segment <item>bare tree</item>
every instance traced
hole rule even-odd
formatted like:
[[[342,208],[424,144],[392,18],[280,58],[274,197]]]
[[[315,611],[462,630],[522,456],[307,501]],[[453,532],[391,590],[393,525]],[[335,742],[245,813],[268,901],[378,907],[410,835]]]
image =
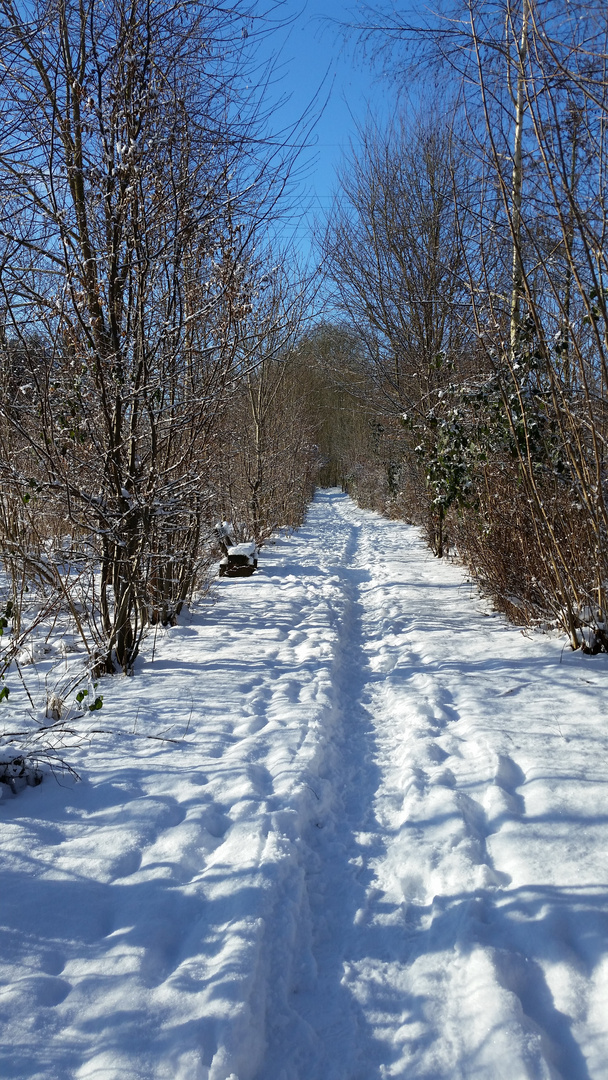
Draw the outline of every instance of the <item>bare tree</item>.
[[[301,370],[297,362],[297,345],[307,320],[313,282],[282,255],[274,258],[274,271],[265,281],[242,342],[246,357],[253,348],[258,361],[254,368],[248,363],[222,430],[223,463],[218,480],[219,498],[227,515],[259,543],[263,543],[278,526],[299,524],[311,495],[318,462],[313,440],[306,390],[300,379]]]
[[[393,418],[401,416],[414,433],[410,443],[410,469],[418,469],[415,447],[422,451],[422,467],[428,475],[430,529],[435,549],[441,555],[443,518],[455,491],[438,468],[440,422],[445,413],[444,393],[454,364],[460,364],[466,338],[461,308],[469,301],[464,285],[465,259],[462,242],[463,224],[455,212],[453,192],[462,168],[447,125],[437,120],[409,126],[404,124],[384,134],[372,127],[363,133],[362,148],[342,175],[343,206],[330,223],[325,244],[327,265],[336,285],[340,306],[365,343],[375,372],[384,412]]]
[[[4,423],[19,451],[2,478],[19,493],[33,479],[39,506],[51,507],[89,544],[97,594],[91,622],[104,668],[131,670],[144,627],[150,619],[169,619],[192,590],[201,557],[201,536],[211,517],[212,485],[208,479],[217,423],[239,380],[258,362],[251,324],[261,260],[254,240],[285,181],[286,157],[276,146],[265,147],[258,99],[246,93],[247,72],[243,28],[253,13],[244,6],[166,4],[160,1],[37,0],[32,4],[1,0],[2,118],[9,134],[0,147],[0,186],[2,193],[0,284],[4,308],[1,358],[7,375]],[[15,393],[17,365],[22,392]]]
[[[605,121],[608,87],[608,21],[605,6],[594,0],[565,5],[527,0],[503,0],[493,3],[454,0],[407,24],[398,15],[370,21],[361,33],[402,80],[414,69],[449,75],[452,95],[468,125],[464,148],[476,168],[477,248],[469,246],[466,262],[470,293],[470,324],[494,374],[486,384],[484,437],[489,448],[500,452],[482,468],[477,490],[487,535],[512,545],[514,563],[529,556],[516,548],[523,534],[537,551],[521,581],[520,596],[536,594],[537,611],[544,605],[569,632],[573,647],[607,648],[605,583],[608,567],[606,493],[606,164]],[[510,527],[505,506],[497,517],[498,488],[511,476],[518,505]],[[454,189],[458,214],[472,212],[471,196]]]

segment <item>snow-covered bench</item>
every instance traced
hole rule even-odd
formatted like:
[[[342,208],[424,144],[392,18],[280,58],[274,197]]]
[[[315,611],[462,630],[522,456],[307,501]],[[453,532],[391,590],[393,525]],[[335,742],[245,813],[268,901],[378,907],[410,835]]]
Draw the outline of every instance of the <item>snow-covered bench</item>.
[[[231,525],[226,522],[216,524],[216,531],[223,554],[219,567],[219,576],[238,577],[244,577],[252,575],[257,567],[257,545],[252,541],[235,544],[232,535],[233,530]]]

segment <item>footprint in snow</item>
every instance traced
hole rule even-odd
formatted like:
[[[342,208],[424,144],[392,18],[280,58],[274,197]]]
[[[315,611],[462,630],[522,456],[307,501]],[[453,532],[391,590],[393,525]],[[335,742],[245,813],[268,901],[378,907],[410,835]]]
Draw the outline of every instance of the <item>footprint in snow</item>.
[[[244,722],[235,727],[234,734],[240,737],[245,737],[256,734],[266,726],[268,722],[265,715],[259,714],[247,719]]]
[[[111,862],[108,868],[108,881],[111,883],[119,879],[127,877],[135,873],[140,869],[142,861],[142,854],[140,849],[132,849],[121,854]]]
[[[24,1011],[38,1006],[49,1007],[57,1006],[64,1001],[73,988],[67,980],[43,974],[36,974],[20,979],[8,992],[11,996],[15,992],[23,1001]]]
[[[495,776],[495,782],[511,794],[515,794],[515,789],[523,785],[526,781],[526,777],[523,771],[517,763],[507,755],[498,755],[498,761]]]
[[[484,807],[489,820],[491,831],[497,831],[505,819],[522,816],[525,811],[525,802],[523,796],[516,790],[525,783],[525,775],[521,769],[512,759],[505,755],[499,755],[494,777],[494,782],[488,789],[484,798]]]
[[[264,681],[263,677],[259,675],[237,684],[236,688],[238,692],[247,695],[253,691],[262,684]]]
[[[66,961],[66,957],[58,951],[50,950],[41,954],[40,959],[40,965],[41,971],[50,976],[59,976],[64,969]]]
[[[207,832],[216,839],[222,839],[225,835],[230,827],[233,823],[223,812],[220,808],[213,806],[206,810],[200,819],[200,823]]]

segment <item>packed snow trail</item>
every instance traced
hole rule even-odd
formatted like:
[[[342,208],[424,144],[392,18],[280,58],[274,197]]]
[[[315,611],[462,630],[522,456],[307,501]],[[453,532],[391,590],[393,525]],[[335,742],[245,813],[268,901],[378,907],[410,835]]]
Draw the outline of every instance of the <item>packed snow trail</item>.
[[[433,1078],[561,1078],[569,1080],[608,1076],[607,852],[605,663],[563,653],[563,643],[539,638],[529,642],[501,619],[487,616],[458,569],[434,562],[414,531],[358,510],[347,499],[324,494],[309,517],[318,537],[333,542],[342,597],[333,599],[339,626],[334,680],[337,726],[333,754],[326,754],[325,769],[336,799],[324,820],[308,831],[307,890],[313,917],[311,943],[317,978],[303,986],[294,981],[291,1007],[315,1033],[307,1043],[286,1032],[278,1003],[269,1018],[270,1050],[259,1080],[365,1080],[372,1077]]]
[[[302,530],[266,549],[253,579],[218,582],[215,604],[151,642],[137,678],[104,682],[103,727],[114,733],[69,753],[83,781],[45,784],[0,801],[0,1026],[0,1077],[34,1080],[500,1080],[601,1080],[608,1077],[608,810],[607,658],[569,653],[558,638],[525,636],[485,609],[461,568],[433,559],[412,528],[360,510],[338,491],[319,491]]]

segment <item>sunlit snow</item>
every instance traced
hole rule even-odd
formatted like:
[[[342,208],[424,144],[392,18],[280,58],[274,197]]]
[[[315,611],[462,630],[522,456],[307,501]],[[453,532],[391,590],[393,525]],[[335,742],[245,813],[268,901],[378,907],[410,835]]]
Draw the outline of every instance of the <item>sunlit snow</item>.
[[[82,781],[46,777],[43,784],[0,799],[0,1023],[0,1077],[35,1080],[598,1080],[608,1076],[608,658],[572,654],[559,637],[525,635],[488,610],[460,567],[432,559],[415,529],[360,510],[338,491],[319,491],[302,530],[263,549],[258,573],[245,580],[221,580],[187,621],[148,640],[136,677],[103,680],[104,709],[85,723],[108,731],[69,753]]]

